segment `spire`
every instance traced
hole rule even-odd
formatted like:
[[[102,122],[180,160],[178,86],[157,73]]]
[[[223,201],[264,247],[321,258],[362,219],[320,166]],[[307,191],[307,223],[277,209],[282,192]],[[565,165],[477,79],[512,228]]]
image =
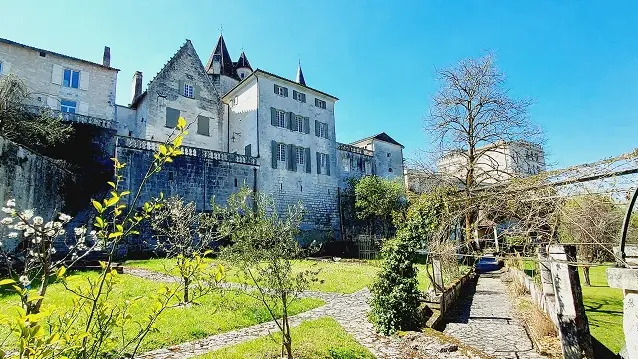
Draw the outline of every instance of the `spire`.
[[[217,44],[208,61],[205,67],[207,73],[212,73],[212,70],[214,59],[217,59],[220,63],[220,74],[228,76],[234,78],[238,78],[234,70],[234,65],[230,56],[226,45],[224,40],[223,35],[220,34]]]
[[[252,68],[244,52],[243,50],[237,62],[235,67],[238,69],[241,68],[249,68],[252,72]]]
[[[306,84],[303,73],[301,67],[300,62],[299,62],[295,81],[300,84],[304,86],[306,86]]]

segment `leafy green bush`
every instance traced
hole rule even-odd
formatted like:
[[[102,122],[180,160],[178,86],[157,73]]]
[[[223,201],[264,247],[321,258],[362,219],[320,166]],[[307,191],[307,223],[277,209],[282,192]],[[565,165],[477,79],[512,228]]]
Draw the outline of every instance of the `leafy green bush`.
[[[382,251],[384,259],[382,269],[371,290],[373,297],[371,303],[371,320],[378,331],[386,335],[391,334],[398,330],[404,330],[415,329],[419,324],[418,306],[420,293],[418,289],[417,271],[413,263],[415,255],[414,247],[404,234],[385,242]]]

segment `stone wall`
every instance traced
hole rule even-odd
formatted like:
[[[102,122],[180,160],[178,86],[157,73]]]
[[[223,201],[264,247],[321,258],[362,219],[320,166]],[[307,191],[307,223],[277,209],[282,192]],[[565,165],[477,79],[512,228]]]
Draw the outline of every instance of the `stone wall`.
[[[176,157],[173,162],[165,164],[160,172],[152,176],[147,182],[142,191],[139,204],[158,196],[162,192],[166,198],[175,194],[183,197],[186,202],[195,202],[199,211],[207,211],[211,209],[211,204],[213,200],[218,204],[225,204],[229,196],[243,186],[254,188],[256,171],[258,167],[255,159],[221,152],[190,148],[183,148],[184,155]],[[116,146],[116,155],[119,160],[127,164],[122,173],[125,186],[133,192],[138,188],[153,159],[154,147],[159,143],[134,139],[118,138]]]
[[[529,293],[532,300],[542,311],[548,315],[556,327],[558,327],[558,321],[557,317],[556,304],[553,296],[545,295],[540,287],[524,272],[518,269],[509,266],[508,269],[513,274],[515,279],[519,281],[520,284],[524,286]]]
[[[4,138],[0,137],[0,202],[3,206],[8,199],[15,199],[17,207],[23,209],[34,209],[35,213],[45,218],[53,218],[65,205],[64,188],[73,184],[76,180],[75,175],[67,169],[63,162],[53,160],[35,153]],[[3,249],[9,251],[13,249],[17,243],[3,238]]]
[[[447,312],[453,308],[455,303],[459,297],[464,287],[467,283],[473,276],[473,271],[471,268],[468,272],[459,279],[444,290],[440,298],[440,317],[442,318]]]
[[[336,165],[339,176],[339,187],[343,189],[347,188],[349,179],[357,179],[367,175],[371,175],[374,167],[374,152],[365,149],[350,145],[338,143],[337,146],[337,161]]]

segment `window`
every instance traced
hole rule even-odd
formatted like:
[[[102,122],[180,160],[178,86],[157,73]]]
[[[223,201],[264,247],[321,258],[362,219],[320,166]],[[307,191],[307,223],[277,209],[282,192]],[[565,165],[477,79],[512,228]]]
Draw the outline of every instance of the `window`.
[[[77,103],[74,101],[62,100],[60,103],[60,108],[61,112],[74,114],[76,113]]]
[[[318,122],[317,120],[316,125],[316,135],[320,137],[327,138],[328,138],[328,126],[326,123]]]
[[[209,124],[210,122],[208,117],[203,116],[199,115],[201,116],[198,116],[198,121],[197,132],[198,134],[206,136],[210,136],[209,129]]]
[[[0,61],[0,75],[2,72],[3,68],[2,64],[3,65],[2,61]]]
[[[175,128],[177,124],[178,119],[180,115],[180,111],[179,110],[168,107],[166,109],[166,122],[165,126],[169,128]]]
[[[393,169],[391,168],[389,168],[388,172],[392,173],[393,171]]]
[[[80,72],[69,69],[65,69],[64,71],[63,78],[63,86],[66,87],[75,88],[79,88],[79,82]]]
[[[245,73],[243,72],[241,73],[240,74],[240,78],[243,79],[245,78]]]
[[[295,130],[299,132],[304,132],[304,120],[303,116],[296,115],[295,118]]]
[[[39,54],[39,56],[44,57],[46,57],[46,53],[42,51],[40,51]]]
[[[391,153],[387,153],[387,157],[391,157]]]
[[[277,126],[282,127],[286,127],[285,120],[285,112],[281,110],[276,110],[276,112]]]
[[[315,98],[315,106],[324,109],[326,109],[326,102],[322,100]]]
[[[288,89],[285,87],[280,86],[276,84],[274,84],[274,93],[278,95],[283,97],[287,97],[288,95]]]
[[[301,147],[296,147],[296,159],[297,163],[301,165],[305,164],[305,149]]]
[[[279,143],[278,146],[277,158],[279,162],[280,161],[285,162],[286,160],[286,145],[282,143]]]
[[[188,84],[184,84],[183,95],[184,96],[190,98],[194,98],[194,91],[193,86]]]
[[[298,92],[295,90],[293,90],[293,99],[294,99],[300,102],[305,103],[306,101],[306,95],[303,93]]]

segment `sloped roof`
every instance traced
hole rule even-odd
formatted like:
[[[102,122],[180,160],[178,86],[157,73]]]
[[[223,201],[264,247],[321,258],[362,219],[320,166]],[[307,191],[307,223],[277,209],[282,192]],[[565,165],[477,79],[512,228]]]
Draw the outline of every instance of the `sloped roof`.
[[[364,138],[360,140],[350,143],[353,144],[353,145],[370,139],[374,139],[385,142],[400,146],[403,148],[405,147],[384,132],[383,132],[376,135]]]
[[[3,43],[16,46],[21,47],[35,51],[47,53],[57,56],[65,58],[71,60],[78,61],[83,63],[100,67],[104,68],[109,70],[120,71],[119,69],[108,66],[104,66],[103,64],[98,63],[82,59],[66,55],[51,51],[38,48],[16,42],[6,39],[0,37],[0,42]]]
[[[222,74],[230,77],[239,80],[238,76],[235,70],[235,65],[231,58],[224,40],[221,34],[214,50],[211,54],[207,63],[205,67],[206,72],[210,74],[212,67],[214,58],[217,54],[220,58],[221,62],[220,74]]]
[[[252,72],[252,68],[243,50],[238,60],[235,64],[235,68],[237,69],[242,68],[249,68]]]
[[[286,82],[302,86],[308,90],[312,91],[318,94],[331,98],[335,100],[339,100],[337,97],[305,85],[301,85],[296,82],[291,80],[269,72],[262,70],[258,68],[251,73],[246,79],[261,74],[273,77]],[[243,86],[247,81],[241,81],[227,92],[224,96],[224,98],[228,98],[230,94],[234,92],[238,88]]]

